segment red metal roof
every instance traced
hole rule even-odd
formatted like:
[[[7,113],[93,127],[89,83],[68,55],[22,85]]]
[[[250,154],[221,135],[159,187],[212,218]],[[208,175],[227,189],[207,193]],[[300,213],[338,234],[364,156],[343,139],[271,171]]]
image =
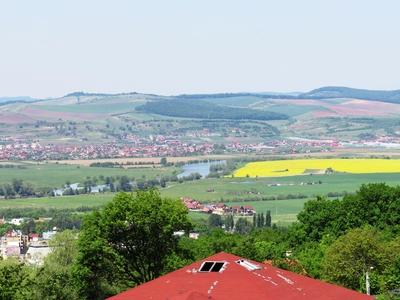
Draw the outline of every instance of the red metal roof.
[[[235,300],[258,300],[262,299],[279,300],[285,299],[330,300],[336,299],[344,300],[349,299],[354,300],[373,299],[373,297],[344,288],[274,267],[270,265],[248,261],[261,267],[260,269],[251,271],[235,262],[243,258],[222,252],[173,272],[109,298],[113,300],[143,299],[162,300],[204,300],[209,299],[220,300],[224,299]],[[198,272],[203,261],[224,261],[228,264],[222,272]]]

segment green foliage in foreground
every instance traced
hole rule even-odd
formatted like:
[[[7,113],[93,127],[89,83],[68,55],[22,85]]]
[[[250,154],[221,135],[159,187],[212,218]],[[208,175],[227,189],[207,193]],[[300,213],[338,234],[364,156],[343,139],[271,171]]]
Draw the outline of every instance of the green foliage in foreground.
[[[78,267],[75,274],[79,281],[79,288],[82,294],[90,298],[98,298],[112,290],[108,291],[102,287],[116,285],[126,286],[143,283],[159,276],[165,268],[168,256],[177,248],[177,239],[172,235],[176,231],[183,230],[187,232],[192,226],[187,214],[187,210],[179,200],[163,199],[156,190],[139,191],[135,194],[120,193],[101,211],[96,211],[86,217],[80,234],[79,245]]]
[[[393,292],[400,287],[400,228],[398,221],[400,210],[398,199],[400,187],[392,187],[382,184],[364,185],[355,195],[346,197],[342,200],[331,201],[320,198],[310,201],[300,214],[299,221],[287,228],[256,228],[250,222],[237,220],[233,232],[228,233],[217,227],[221,224],[220,219],[210,220],[210,226],[197,224],[197,228],[203,233],[196,241],[185,237],[178,239],[173,236],[173,232],[179,229],[187,230],[191,228],[187,212],[180,202],[161,198],[157,191],[140,192],[136,194],[120,194],[102,210],[91,213],[86,219],[78,241],[72,233],[68,231],[57,237],[52,244],[55,250],[48,257],[42,267],[34,268],[22,265],[14,261],[0,262],[0,299],[101,299],[218,252],[223,251],[258,261],[268,260],[279,267],[361,291],[365,293],[365,272],[369,270],[371,281],[371,291],[375,294],[381,294],[380,299],[397,299]]]

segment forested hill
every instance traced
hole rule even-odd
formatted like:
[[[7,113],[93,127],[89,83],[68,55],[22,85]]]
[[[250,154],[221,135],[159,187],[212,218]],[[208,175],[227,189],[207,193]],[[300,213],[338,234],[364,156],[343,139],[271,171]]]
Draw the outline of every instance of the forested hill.
[[[0,97],[0,104],[14,103],[19,102],[31,102],[37,100],[27,96],[21,96],[17,97]]]
[[[316,89],[309,92],[298,95],[297,98],[302,99],[306,98],[309,99],[311,98],[316,99],[339,98],[351,98],[367,100],[387,102],[396,103],[400,103],[400,90],[387,91],[379,90],[374,90],[358,89],[343,87],[321,87],[323,88]]]
[[[360,89],[345,87],[331,86],[327,86],[312,90],[308,92],[284,93],[266,92],[262,93],[254,92],[228,93],[194,94],[184,94],[172,96],[158,95],[157,94],[133,92],[109,94],[103,93],[74,92],[59,98],[49,98],[46,100],[52,100],[63,99],[71,97],[87,98],[99,97],[103,99],[121,97],[139,96],[145,99],[159,100],[163,99],[174,100],[208,100],[211,102],[226,98],[246,98],[251,97],[263,99],[300,99],[316,99],[349,98],[394,103],[400,103],[400,90],[376,90]],[[22,97],[0,97],[0,104],[6,104],[20,102],[32,102],[45,99],[36,99],[26,96]],[[271,117],[275,118],[276,116]]]
[[[137,107],[136,110],[144,112],[175,117],[210,119],[237,119],[260,120],[281,120],[286,119],[289,117],[280,113],[244,108],[239,108],[217,105],[209,102],[201,101],[175,100],[167,100],[165,101],[152,101]]]
[[[177,98],[184,99],[208,99],[238,97],[247,97],[251,96],[260,98],[275,99],[321,99],[344,98],[348,98],[395,103],[400,103],[400,90],[375,90],[359,89],[344,87],[329,86],[327,87],[323,87],[304,93],[227,93],[205,94],[185,94],[177,96]]]

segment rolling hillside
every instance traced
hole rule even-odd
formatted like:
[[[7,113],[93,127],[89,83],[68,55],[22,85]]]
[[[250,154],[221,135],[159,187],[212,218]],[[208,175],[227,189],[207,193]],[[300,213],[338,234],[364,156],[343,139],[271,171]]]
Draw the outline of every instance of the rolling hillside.
[[[361,137],[380,135],[400,135],[400,124],[397,120],[400,116],[400,91],[376,91],[337,87],[324,87],[305,93],[228,93],[163,96],[151,94],[131,93],[110,94],[75,92],[60,98],[37,100],[19,96],[8,103],[5,98],[0,98],[0,135],[17,137],[27,140],[38,140],[50,143],[99,143],[124,142],[129,135],[148,137],[152,135],[164,135],[179,136],[191,142],[230,142],[240,137],[242,142],[260,142],[267,138],[294,137],[318,138],[323,135],[327,138],[346,140]],[[211,134],[207,137],[199,137],[198,132],[206,128]]]
[[[195,101],[181,100],[170,100],[166,101],[157,101],[147,102],[146,104],[136,107],[137,111],[169,116],[185,118],[208,119],[222,119],[245,120],[283,120],[288,119],[288,116],[282,113],[272,112],[247,108],[240,108],[223,105],[217,105],[213,103],[199,100]]]

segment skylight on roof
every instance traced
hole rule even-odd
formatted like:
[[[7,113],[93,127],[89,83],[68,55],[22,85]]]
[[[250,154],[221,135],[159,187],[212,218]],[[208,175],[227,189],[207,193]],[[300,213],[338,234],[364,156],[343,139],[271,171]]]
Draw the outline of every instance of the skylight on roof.
[[[221,261],[207,261],[203,262],[199,269],[199,272],[222,272],[226,263],[227,262]]]
[[[251,271],[257,270],[262,268],[258,265],[252,263],[246,260],[242,259],[238,260],[237,259],[236,263],[242,266],[248,270]]]

